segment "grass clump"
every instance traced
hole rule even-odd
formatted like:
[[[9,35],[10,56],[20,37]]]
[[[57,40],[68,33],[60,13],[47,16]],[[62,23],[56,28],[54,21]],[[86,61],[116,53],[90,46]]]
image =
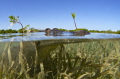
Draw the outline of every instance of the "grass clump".
[[[92,42],[86,42],[78,43],[66,44],[62,44],[57,47],[46,55],[48,56],[44,58],[42,62],[38,62],[38,59],[39,61],[41,57],[40,52],[36,51],[38,50],[37,44],[36,46],[35,42],[28,42],[28,44],[33,45],[35,51],[32,51],[35,57],[32,57],[26,58],[30,53],[30,50],[29,53],[25,54],[24,48],[24,44],[26,44],[27,43],[20,42],[20,46],[18,52],[19,50],[18,55],[15,55],[15,52],[14,55],[18,57],[16,58],[14,58],[12,50],[12,42],[10,43],[6,43],[6,45],[4,48],[0,61],[0,79],[115,79],[120,77],[119,70],[120,62],[119,64],[120,58],[120,45],[119,47],[120,41],[96,41]],[[44,50],[43,48],[44,54],[46,49],[46,51],[47,51],[46,47]],[[28,63],[31,61],[31,64]],[[49,47],[48,50],[50,50]],[[30,60],[33,59],[33,61]]]

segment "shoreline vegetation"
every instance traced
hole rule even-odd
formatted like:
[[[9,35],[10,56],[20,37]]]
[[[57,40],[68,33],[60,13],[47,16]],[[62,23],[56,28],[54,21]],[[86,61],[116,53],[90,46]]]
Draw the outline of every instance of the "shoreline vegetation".
[[[120,34],[120,30],[115,31],[109,30],[101,30],[103,31],[95,30],[89,30],[85,28],[80,28],[72,30],[62,29],[63,28],[58,28],[59,30],[68,32],[72,32],[80,30],[85,30],[89,32],[98,33],[109,33],[116,34]],[[3,30],[5,29],[0,29],[0,34],[11,33],[22,33],[24,31],[21,29],[16,30],[10,29]],[[33,28],[32,28],[27,29],[31,31],[29,32],[43,32],[45,30],[41,30]],[[25,34],[26,32],[28,31],[24,29]]]
[[[9,17],[10,21],[8,21],[12,23],[11,24],[10,26],[12,26],[17,23],[21,25],[22,28],[18,30],[8,29],[4,30],[6,29],[0,29],[0,34],[11,33],[24,33],[37,32],[44,32],[45,30],[36,29],[34,28],[29,28],[29,29],[27,28],[31,25],[22,26],[24,25],[20,22],[19,17],[19,16],[16,17],[12,15],[10,16]],[[76,15],[75,11],[74,13],[71,13],[72,17],[74,21],[74,24],[76,29],[72,30],[62,29],[63,28],[58,28],[58,30],[62,31],[73,32],[81,30],[84,30],[89,32],[100,33],[107,33],[120,34],[120,30],[114,31],[113,32],[110,28],[110,30],[105,30],[107,31],[103,30],[102,31],[96,30],[89,30],[85,28],[77,28],[76,22],[75,21]]]

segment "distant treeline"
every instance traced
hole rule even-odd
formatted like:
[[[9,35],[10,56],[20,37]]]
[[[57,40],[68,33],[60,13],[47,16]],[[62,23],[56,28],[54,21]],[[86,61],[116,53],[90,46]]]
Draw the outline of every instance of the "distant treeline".
[[[81,30],[85,30],[90,32],[99,33],[109,33],[120,34],[120,30],[115,31],[109,30],[104,31],[94,30],[89,30],[85,28],[80,28],[73,30],[68,30],[60,28],[59,30],[72,32]]]
[[[104,31],[94,30],[89,30],[84,28],[80,28],[73,30],[69,30],[60,28],[59,30],[63,31],[72,32],[80,30],[85,30],[90,32],[99,33],[107,33],[120,34],[120,30],[115,31],[109,30]],[[1,31],[0,29],[0,34],[9,33],[22,33],[22,29],[16,30],[8,29],[6,30],[2,29]],[[33,28],[28,29],[31,31],[29,32],[39,32],[40,30]],[[27,30],[24,30],[24,32],[27,32]]]
[[[22,29],[17,30],[9,29],[6,30],[2,29],[1,31],[0,29],[0,34],[11,33],[22,33],[22,31],[23,33]],[[29,32],[39,32],[39,30],[38,29],[30,28],[31,29],[27,29],[31,31]],[[24,32],[28,32],[26,31],[28,30],[24,30]]]

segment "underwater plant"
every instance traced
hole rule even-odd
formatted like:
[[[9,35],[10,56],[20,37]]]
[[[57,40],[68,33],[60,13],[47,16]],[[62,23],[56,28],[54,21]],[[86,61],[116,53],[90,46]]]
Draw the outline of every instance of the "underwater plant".
[[[1,46],[4,46],[0,49],[4,48],[1,53],[0,60],[0,79],[119,79],[120,77],[120,73],[119,69],[120,63],[120,40],[116,40],[118,39],[114,40],[101,40],[77,43],[54,45],[45,45],[43,44],[48,43],[51,41],[43,41],[37,42],[39,41],[27,42],[22,42],[24,41],[18,42],[12,42],[0,43]],[[39,49],[42,48],[42,50]],[[41,45],[42,43],[42,47]]]

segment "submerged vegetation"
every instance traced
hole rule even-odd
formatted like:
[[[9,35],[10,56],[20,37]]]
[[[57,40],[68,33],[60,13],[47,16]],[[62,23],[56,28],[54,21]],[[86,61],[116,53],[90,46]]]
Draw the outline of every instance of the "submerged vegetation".
[[[52,45],[45,47],[47,46],[40,46],[43,47],[42,52],[38,52],[40,51],[38,50],[40,45],[36,42],[18,42],[14,43],[10,42],[11,43],[6,43],[6,45],[2,45],[4,46],[4,48],[0,61],[0,79],[115,79],[120,77],[119,70],[120,62],[119,64],[120,58],[120,41],[118,40],[107,40],[103,41],[97,41],[85,42],[68,44]],[[40,44],[49,43],[51,42],[49,41],[42,42],[41,40]],[[42,60],[40,59],[43,58],[43,60],[39,62],[38,60]],[[35,47],[34,48],[31,49],[31,46]],[[35,48],[35,52],[31,50],[33,49],[34,50]],[[29,65],[29,62],[31,62],[31,65]],[[29,47],[24,47],[24,45],[27,46]],[[51,49],[55,48],[56,49],[52,50]],[[27,50],[27,49],[31,51],[25,51]],[[5,44],[5,43],[1,43],[1,44]],[[26,58],[26,54],[28,58]],[[17,45],[15,44],[20,43]],[[43,52],[44,54],[44,55],[42,54]],[[37,70],[41,69],[40,70],[40,71]],[[43,55],[42,57],[40,56]],[[33,61],[30,60],[32,59]]]
[[[115,79],[120,78],[120,41],[119,39],[105,40],[87,40],[83,39],[84,41],[85,42],[81,41],[72,40],[71,44],[70,40],[64,39],[66,40],[56,40],[57,42],[56,44],[54,40],[32,41],[22,42],[24,41],[18,42],[0,42],[0,69],[0,79]],[[24,27],[22,25],[18,19],[19,17],[10,16],[9,18],[12,19],[9,21],[13,23],[11,24],[20,23],[22,27],[22,29],[16,30],[9,29],[5,30],[0,30],[0,33],[4,34],[7,33],[24,33],[30,30],[30,32],[36,32],[40,31],[40,30],[32,28],[28,29],[29,25],[28,25]],[[77,28],[75,21],[75,14],[72,14],[74,21],[76,29],[74,30],[68,30],[60,28],[59,30],[71,32],[81,30],[85,30],[90,32],[105,33],[111,33],[120,34],[120,30],[119,30],[115,32],[111,30],[103,31],[94,30],[90,30],[83,28]],[[67,44],[63,44],[64,41],[67,41]],[[77,43],[72,43],[75,42]]]

